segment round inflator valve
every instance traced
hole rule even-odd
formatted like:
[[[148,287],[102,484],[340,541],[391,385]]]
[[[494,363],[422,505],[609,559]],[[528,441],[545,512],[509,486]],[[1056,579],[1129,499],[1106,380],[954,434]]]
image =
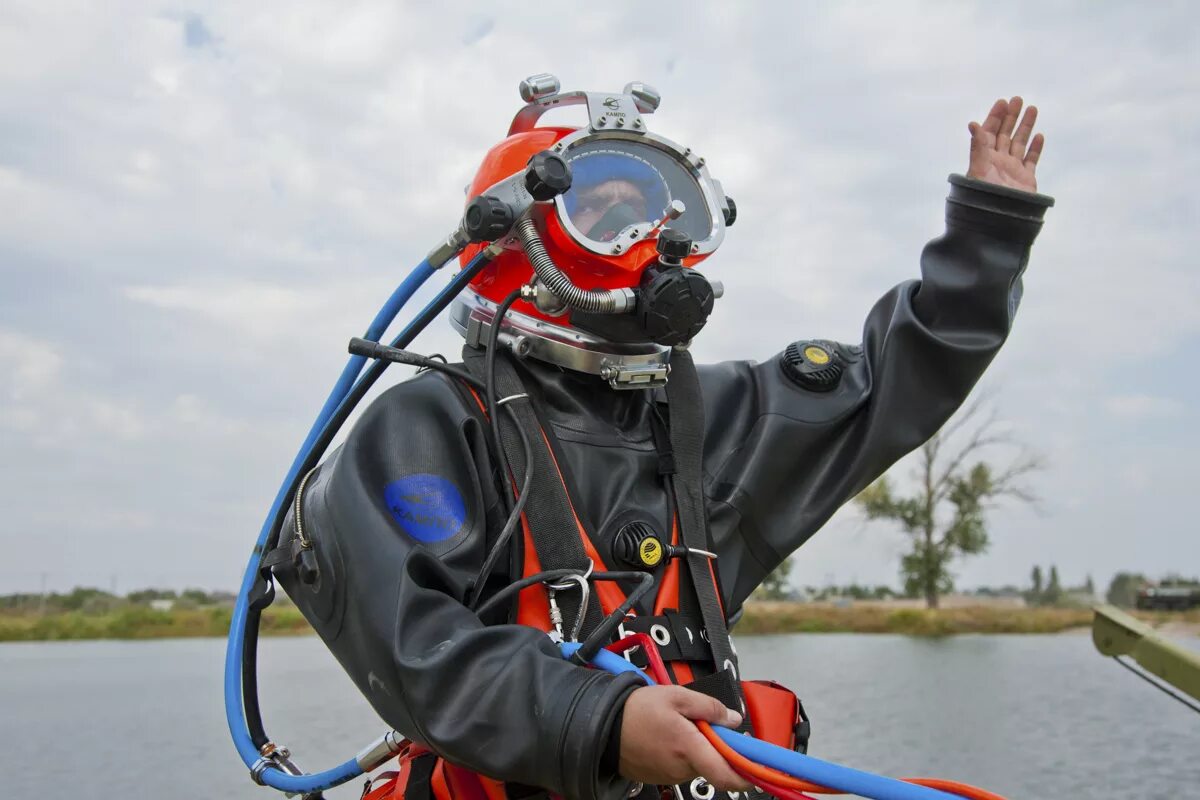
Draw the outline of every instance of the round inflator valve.
[[[613,548],[614,558],[624,566],[635,569],[648,570],[654,569],[665,559],[667,554],[665,546],[652,527],[647,522],[635,521],[623,525],[614,537]]]
[[[825,392],[833,390],[840,383],[844,370],[844,361],[836,348],[823,342],[803,341],[790,344],[779,359],[785,373],[793,382],[810,391]]]
[[[703,328],[713,308],[715,299],[712,286],[703,275],[682,267],[648,268],[644,274],[639,291],[636,314],[642,327],[653,341],[661,345],[674,346],[688,342]]]
[[[572,179],[570,168],[566,161],[560,156],[548,151],[543,151],[534,155],[529,161],[525,176],[525,187],[536,201],[548,201],[570,189]]]

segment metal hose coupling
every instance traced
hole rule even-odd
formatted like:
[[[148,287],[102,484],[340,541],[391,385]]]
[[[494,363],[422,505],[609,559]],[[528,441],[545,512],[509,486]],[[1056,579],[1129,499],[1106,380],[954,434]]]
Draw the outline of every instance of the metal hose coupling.
[[[567,306],[584,312],[598,314],[619,314],[632,312],[636,305],[636,296],[632,289],[625,288],[609,290],[584,290],[577,286],[555,264],[547,251],[532,219],[526,216],[516,224],[517,235],[537,276],[545,287]]]

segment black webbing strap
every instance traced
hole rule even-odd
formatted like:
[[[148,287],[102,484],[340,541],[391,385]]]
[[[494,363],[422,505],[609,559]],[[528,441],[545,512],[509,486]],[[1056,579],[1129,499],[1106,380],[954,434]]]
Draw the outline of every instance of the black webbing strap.
[[[542,570],[571,569],[583,572],[588,571],[589,561],[581,541],[578,524],[530,399],[523,397],[505,403],[515,414],[499,414],[501,441],[513,475],[520,477],[525,474],[525,454],[520,435],[512,420],[514,415],[529,440],[534,469],[529,498],[524,511]],[[498,400],[526,394],[525,388],[505,351],[497,351],[495,362],[495,390]],[[580,610],[580,592],[573,582],[569,588],[557,593],[556,600],[563,614],[563,630],[571,630]],[[485,351],[468,346],[462,352],[464,363],[473,374],[485,380]],[[600,623],[601,611],[595,593],[591,594],[582,630],[586,633]]]
[[[304,548],[300,538],[294,535],[290,535],[280,541],[278,546],[264,554],[259,564],[259,570],[270,570],[285,565],[293,565],[300,553]]]
[[[667,608],[662,616],[640,616],[628,618],[622,623],[624,633],[646,633],[655,642],[660,656],[666,662],[682,661],[707,663],[712,654],[703,636],[703,627],[699,620]],[[641,662],[634,662],[640,667]]]
[[[430,752],[416,756],[410,764],[410,769],[407,781],[403,791],[404,800],[434,800],[434,793],[432,785],[432,778],[439,759],[434,753]]]
[[[686,688],[717,699],[730,708],[736,708],[740,701],[740,686],[729,669],[724,669],[714,673],[694,680],[684,685]]]
[[[709,550],[707,516],[704,504],[702,462],[704,439],[704,411],[697,372],[690,353],[677,348],[672,354],[670,375],[666,388],[669,413],[670,439],[676,471],[670,476],[675,495],[682,541],[687,548]],[[717,594],[715,572],[710,572],[709,558],[698,554],[689,554],[686,559],[717,672],[728,669],[736,680],[736,662],[723,612]],[[730,707],[740,711],[742,707],[740,700]]]

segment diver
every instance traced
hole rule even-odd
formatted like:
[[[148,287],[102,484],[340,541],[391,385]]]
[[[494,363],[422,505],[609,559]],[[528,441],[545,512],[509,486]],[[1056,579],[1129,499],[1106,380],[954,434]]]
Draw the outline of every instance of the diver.
[[[901,283],[876,302],[858,343],[801,338],[764,363],[694,364],[689,349],[722,293],[721,284],[695,268],[717,251],[738,209],[697,153],[647,129],[659,95],[638,82],[619,93],[561,92],[556,78],[529,78],[508,136],[487,154],[470,188],[462,223],[428,260],[434,267],[458,255],[465,288],[454,297],[449,318],[465,339],[461,363],[451,365],[359,339],[356,353],[424,367],[370,404],[339,448],[299,478],[263,570],[271,570],[384,721],[409,739],[386,752],[400,754],[398,773],[363,794],[372,798],[499,800],[552,794],[588,800],[673,791],[682,800],[711,800],[717,793],[754,791],[692,722],[705,719],[802,752],[811,730],[801,702],[790,690],[742,675],[729,630],[757,585],[859,491],[938,430],[958,408],[1006,339],[1020,300],[1022,274],[1051,198],[1036,192],[1035,170],[1045,142],[1020,97],[995,102],[982,124],[972,123],[968,169],[949,178],[945,233],[924,247],[918,279]],[[562,656],[564,642],[592,655],[616,641],[643,643],[623,651],[638,666],[660,656],[673,686],[646,686],[629,674],[611,675]],[[538,126],[545,110],[583,105],[588,123],[578,128]]]

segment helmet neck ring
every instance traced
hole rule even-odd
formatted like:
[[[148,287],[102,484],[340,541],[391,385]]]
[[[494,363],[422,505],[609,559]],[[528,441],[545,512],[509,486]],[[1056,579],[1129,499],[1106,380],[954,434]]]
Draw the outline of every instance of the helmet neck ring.
[[[618,390],[651,389],[665,386],[670,368],[671,347],[652,343],[614,343],[580,330],[548,322],[511,310],[503,319],[499,336],[500,346],[506,347],[519,358],[530,358],[579,372],[596,375]],[[485,348],[497,305],[468,288],[456,298],[450,310],[450,321],[470,346]]]

